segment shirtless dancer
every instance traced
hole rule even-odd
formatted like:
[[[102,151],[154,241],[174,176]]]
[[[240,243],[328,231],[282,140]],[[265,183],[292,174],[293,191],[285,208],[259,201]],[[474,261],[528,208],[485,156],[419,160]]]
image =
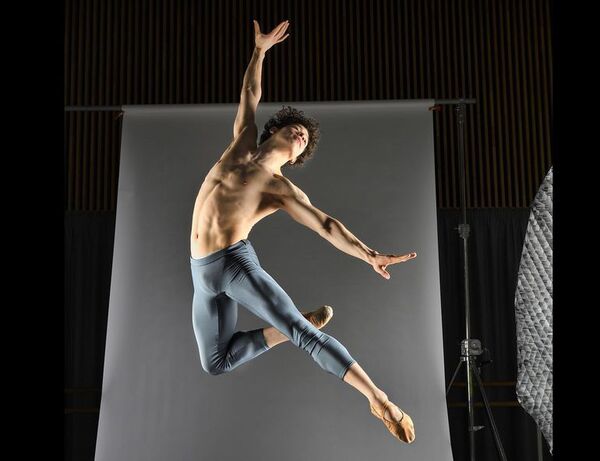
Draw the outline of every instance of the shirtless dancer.
[[[377,387],[340,342],[320,330],[332,316],[331,306],[324,306],[312,312],[299,312],[289,296],[261,266],[247,235],[256,223],[280,209],[285,210],[293,219],[314,231],[341,251],[365,261],[379,274],[389,281],[388,265],[404,262],[416,257],[416,253],[401,255],[382,255],[366,246],[339,221],[312,205],[307,195],[282,174],[281,168],[287,164],[301,164],[313,154],[319,135],[318,123],[292,108],[283,109],[267,122],[258,145],[255,112],[261,96],[261,68],[267,50],[286,39],[289,21],[284,21],[267,34],[261,32],[258,23],[254,20],[255,46],[251,60],[244,76],[241,99],[233,129],[233,140],[208,173],[199,191],[194,207],[191,232],[191,268],[194,287],[193,310],[193,325],[203,369],[212,375],[228,372],[288,339],[312,357],[326,371],[335,375],[355,388],[369,400],[371,412],[384,422],[389,431],[400,440],[411,444],[415,437],[413,422],[410,417],[389,400],[387,394]],[[273,326],[250,331],[235,331],[238,303]]]

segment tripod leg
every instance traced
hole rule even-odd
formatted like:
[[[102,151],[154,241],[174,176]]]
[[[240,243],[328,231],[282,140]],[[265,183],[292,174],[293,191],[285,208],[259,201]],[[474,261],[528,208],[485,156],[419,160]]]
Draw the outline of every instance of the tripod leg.
[[[496,426],[486,394],[481,381],[477,367],[473,364],[471,368],[476,379],[486,410],[487,415],[492,429],[497,450],[501,460],[506,461],[506,456],[500,439],[498,430]]]
[[[448,395],[450,389],[456,377],[463,362],[461,361],[460,360],[451,379],[447,388],[446,395]]]

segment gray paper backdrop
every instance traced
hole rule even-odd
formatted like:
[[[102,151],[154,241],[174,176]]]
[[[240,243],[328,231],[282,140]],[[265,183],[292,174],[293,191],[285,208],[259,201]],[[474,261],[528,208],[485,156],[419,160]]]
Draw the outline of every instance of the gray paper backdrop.
[[[387,267],[392,279],[385,280],[364,262],[342,252],[281,210],[257,224],[249,236],[265,269],[281,284],[301,311],[327,304],[334,306],[334,317],[323,331],[337,338],[391,400],[409,413],[415,422],[416,440],[411,446],[397,441],[370,412],[368,401],[348,384],[322,370],[308,355],[287,341],[227,374],[210,376],[201,367],[191,323],[192,284],[189,265],[189,234],[195,197],[207,171],[230,143],[237,104],[213,104],[193,106],[126,106],[124,115],[114,252],[101,406],[95,460],[100,461],[189,461],[194,460],[235,461],[378,461],[397,460],[445,461],[452,459],[445,398],[434,171],[432,100],[413,101],[288,103],[320,121],[322,134],[318,151],[303,169],[284,169],[283,173],[306,192],[315,206],[341,221],[358,238],[381,253],[418,252],[417,260]],[[285,103],[260,103],[256,118],[260,134],[267,119]],[[238,329],[247,330],[267,325],[240,306]]]

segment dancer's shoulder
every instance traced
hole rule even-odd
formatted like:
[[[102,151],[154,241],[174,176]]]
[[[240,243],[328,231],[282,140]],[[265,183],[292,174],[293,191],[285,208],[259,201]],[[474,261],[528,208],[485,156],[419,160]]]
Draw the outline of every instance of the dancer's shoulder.
[[[273,173],[273,177],[280,183],[280,190],[282,195],[286,196],[290,196],[299,198],[310,203],[310,201],[306,193],[303,191],[288,178],[282,175],[276,174],[278,173]]]

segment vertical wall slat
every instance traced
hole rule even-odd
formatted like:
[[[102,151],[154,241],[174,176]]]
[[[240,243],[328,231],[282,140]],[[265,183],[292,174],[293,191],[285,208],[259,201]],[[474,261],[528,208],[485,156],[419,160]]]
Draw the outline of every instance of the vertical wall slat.
[[[90,84],[92,76],[90,70],[91,40],[90,33],[91,35],[91,19],[92,15],[90,11],[91,7],[90,2],[92,0],[85,0],[85,3],[83,7],[83,12],[85,20],[85,25],[83,49],[84,49],[83,56],[83,78],[82,82],[83,90],[83,99],[87,101],[92,101],[91,98]]]
[[[542,4],[540,8],[539,30],[537,32],[540,38],[540,47],[538,51],[540,55],[541,63],[541,76],[543,92],[541,98],[541,111],[543,119],[543,131],[541,135],[545,143],[545,147],[543,153],[543,163],[547,168],[551,163],[551,144],[550,146],[551,133],[550,120],[552,112],[552,91],[548,91],[552,86],[552,80],[551,63],[551,54],[544,51],[551,50],[552,46],[549,40],[550,30],[550,19],[549,12],[545,11],[549,7],[548,2],[541,0]]]
[[[381,51],[375,45],[379,33],[375,25],[375,18],[376,10],[374,10],[374,4],[377,2],[368,2],[367,17],[369,21],[366,24],[366,31],[365,36],[370,45],[368,56],[368,69],[370,77],[370,94],[369,99],[379,99],[378,89],[380,86],[378,80],[377,75],[380,74],[378,66],[380,60],[378,54]]]
[[[340,81],[340,59],[341,51],[338,47],[339,24],[337,21],[334,25],[333,18],[337,16],[338,10],[338,5],[337,0],[332,0],[326,3],[329,5],[325,15],[327,19],[327,31],[324,31],[324,39],[328,41],[328,49],[333,53],[328,61],[329,65],[329,95],[331,99],[337,100],[341,98],[340,93],[340,85],[335,83]]]
[[[89,99],[92,104],[99,104],[98,95],[99,95],[99,91],[97,87],[98,77],[98,47],[91,44],[99,43],[97,33],[98,35],[98,22],[95,18],[99,18],[98,13],[98,2],[95,0],[91,0],[89,15],[89,34],[90,32],[88,53],[90,56],[90,73],[89,78],[90,90]]]
[[[489,52],[486,46],[486,42],[485,32],[487,28],[484,21],[485,17],[482,4],[478,4],[478,29],[480,53],[483,55],[480,63],[481,75],[481,94],[486,96],[477,101],[480,107],[481,115],[482,139],[481,146],[482,152],[481,163],[483,171],[484,183],[483,199],[484,203],[488,203],[492,202],[491,191],[490,185],[492,184],[491,171],[491,154],[490,137],[488,131],[488,122],[490,111],[488,106],[489,94],[488,84],[489,74],[487,67],[487,60],[485,59]]]
[[[116,3],[116,6],[120,6],[118,13],[119,21],[118,19],[119,31],[119,41],[115,43],[115,57],[118,57],[118,64],[116,67],[119,73],[117,100],[124,104],[126,100],[125,97],[126,91],[124,83],[125,83],[126,65],[125,59],[126,53],[126,22],[127,16],[125,13],[125,2],[121,1]]]
[[[140,23],[140,56],[141,78],[139,83],[140,89],[140,100],[145,100],[148,96],[148,81],[147,76],[151,75],[148,59],[151,53],[149,44],[148,23],[149,6],[147,0],[142,0],[140,15],[141,16]]]
[[[512,168],[510,152],[510,134],[508,128],[510,115],[507,111],[508,107],[508,91],[506,69],[506,55],[505,24],[505,14],[497,14],[498,26],[498,34],[499,68],[496,73],[499,84],[498,105],[500,110],[499,113],[500,132],[499,141],[504,168],[502,176],[505,182],[506,206],[513,207],[515,203],[513,195],[512,178],[511,172]],[[504,0],[500,0],[499,7],[499,11],[507,11]]]
[[[458,153],[457,149],[458,133],[452,128],[456,126],[456,110],[449,111],[447,130],[450,144],[446,145],[447,155],[450,159],[450,188],[452,200],[452,207],[460,206],[460,193],[458,177],[458,155],[453,155]],[[456,94],[457,89],[456,86],[457,79],[455,73],[455,64],[456,56],[451,57],[451,52],[456,42],[451,35],[451,30],[456,29],[452,23],[452,14],[451,12],[452,4],[446,2],[446,13],[444,17],[445,35],[447,42],[447,63],[446,74],[448,83],[446,87],[446,97],[450,97]]]
[[[479,109],[478,105],[467,105],[467,117],[465,121],[465,138],[469,140],[469,148],[466,150],[471,154],[466,157],[469,159],[467,174],[471,181],[472,186],[469,206],[474,207],[479,207],[479,198],[480,188],[477,179],[478,152],[477,133],[475,120]],[[475,45],[472,41],[472,32],[473,8],[470,0],[465,0],[464,40],[466,49],[466,58],[465,60],[466,72],[465,78],[466,82],[466,91],[465,96],[471,98],[477,92],[474,88],[474,82],[473,73],[477,71],[473,61],[476,57],[476,52],[472,49]]]
[[[397,2],[392,2],[390,6],[390,12],[389,16],[390,28],[391,56],[391,63],[392,61],[391,71],[392,89],[391,98],[395,99],[399,99],[398,80],[400,77],[399,66],[398,62],[400,61],[397,25]]]
[[[533,128],[532,132],[533,146],[533,152],[544,152],[544,145],[541,136],[543,132],[543,128],[540,122],[541,102],[542,96],[540,92],[541,85],[537,85],[532,81],[532,96],[529,105],[532,109],[532,120]],[[530,47],[529,62],[531,67],[532,75],[531,81],[533,76],[540,75],[539,56],[537,50],[538,46],[537,29],[537,2],[534,1],[526,7],[529,14],[529,33],[531,37],[529,41]],[[540,156],[532,155],[534,164],[533,173],[533,178],[542,177],[546,174],[541,171]],[[532,180],[533,190],[537,191],[538,185]]]
[[[182,40],[182,35],[188,32],[187,31],[186,22],[182,17],[188,3],[184,0],[182,3],[182,7],[177,9],[177,21],[176,19],[177,28],[176,49],[177,47],[176,63],[177,100],[179,104],[186,100],[188,96],[185,91],[185,88],[188,77],[185,71],[184,58],[185,53],[182,50],[184,46]],[[231,74],[231,69],[228,69],[228,74]]]
[[[175,2],[172,1],[168,2],[169,7],[167,13],[167,51],[168,59],[167,63],[168,75],[168,89],[167,104],[175,104],[177,103],[176,99],[177,87],[175,75],[177,71],[175,67],[176,62],[175,38],[177,25],[175,22],[174,12]]]
[[[403,79],[401,87],[400,99],[408,99],[408,90],[411,86],[410,77],[411,68],[410,61],[411,58],[410,53],[410,41],[408,37],[411,27],[410,28],[408,0],[403,0],[402,5],[403,7],[401,17],[403,20],[401,30],[400,41],[402,53],[401,74]]]
[[[282,93],[281,100],[288,101],[299,95],[301,85],[299,73],[298,73],[300,57],[298,52],[299,48],[298,43],[299,39],[298,30],[299,30],[297,22],[298,18],[296,1],[289,3],[285,3],[286,6],[282,15],[282,19],[290,19],[290,25],[287,32],[291,35],[285,41],[284,57],[282,64],[286,77],[282,83]]]
[[[452,16],[454,33],[453,32],[454,49],[460,50],[455,61],[455,66],[457,78],[455,89],[456,94],[460,95],[460,97],[467,97],[467,84],[466,80],[467,76],[465,69],[465,55],[467,48],[463,36],[464,27],[462,9],[465,0],[461,0],[454,4],[453,12]],[[467,121],[468,111],[465,106],[463,137],[465,157],[464,159],[465,177],[465,199],[467,204],[473,203],[472,194],[472,176],[467,173],[470,171],[471,160],[469,139],[469,130],[467,126]]]
[[[521,64],[523,71],[521,75],[523,92],[523,103],[524,107],[527,107],[530,100],[529,79],[529,63],[527,60],[527,45],[526,13],[522,10],[520,10],[519,19],[519,30],[523,45],[523,51],[521,55]],[[531,117],[530,113],[525,112],[523,118],[524,135],[523,142],[525,149],[523,157],[526,166],[524,178],[527,187],[526,191],[528,195],[532,192],[532,185],[530,181],[528,172],[530,172],[533,166],[529,152],[531,152],[531,136],[529,130],[529,122]]]
[[[511,63],[512,65],[510,83],[513,97],[512,101],[513,113],[512,121],[513,123],[512,138],[514,146],[513,148],[514,164],[513,168],[515,180],[515,191],[517,195],[519,205],[523,207],[524,199],[526,196],[524,179],[522,175],[518,175],[518,171],[520,171],[523,152],[522,143],[522,125],[521,121],[522,115],[522,111],[520,101],[521,86],[519,80],[520,67],[519,52],[521,47],[518,46],[519,41],[516,35],[518,27],[516,12],[513,4],[511,4],[509,9],[511,13],[510,19],[511,29],[510,37],[516,39],[510,48],[511,52]]]
[[[418,2],[417,5],[416,21],[415,23],[418,30],[418,34],[416,38],[417,42],[416,48],[418,50],[418,56],[419,68],[418,72],[420,85],[417,98],[424,98],[427,93],[427,80],[428,74],[425,69],[427,57],[426,47],[424,46],[423,31],[423,11],[424,7],[423,2]]]
[[[235,53],[226,53],[228,65],[227,86],[229,95],[228,100],[237,102],[238,91],[241,90],[241,82],[238,78],[237,71],[237,62],[239,59],[239,54]],[[236,17],[238,21],[241,16],[237,3],[232,5],[228,18],[228,39],[232,45],[242,29],[236,25]],[[186,100],[189,100],[189,96],[186,94]]]
[[[224,61],[223,56],[224,51],[223,36],[223,25],[225,21],[223,13],[223,1],[216,2],[216,17],[214,23],[213,36],[217,43],[218,52],[216,54],[216,59],[212,77],[216,83],[215,88],[215,93],[213,99],[216,103],[219,95],[223,96],[223,81],[226,76],[224,71],[223,73],[223,65]]]
[[[515,114],[517,109],[515,98],[516,91],[515,70],[515,59],[514,44],[516,43],[514,35],[514,25],[515,13],[511,6],[511,0],[504,0],[506,11],[504,18],[504,29],[506,37],[504,43],[506,48],[505,53],[506,62],[504,82],[506,94],[505,101],[507,118],[505,122],[506,124],[506,148],[510,163],[510,167],[507,171],[507,175],[511,175],[510,182],[510,188],[512,196],[512,207],[521,207],[521,198],[522,194],[519,182],[518,149],[516,118]]]
[[[416,45],[415,30],[417,26],[416,13],[416,5],[414,0],[409,0],[410,4],[409,6],[410,16],[410,25],[409,29],[410,33],[409,38],[409,44],[407,44],[407,48],[409,47],[411,51],[411,59],[410,63],[411,77],[410,86],[407,90],[407,93],[411,93],[415,95],[415,99],[419,97],[418,74],[418,53]]]
[[[269,62],[273,65],[274,71],[272,75],[273,85],[273,99],[279,101],[281,100],[280,83],[276,80],[282,80],[286,78],[291,78],[291,76],[285,76],[282,71],[281,66],[283,55],[283,50],[282,46],[276,46],[270,50],[273,57]],[[282,2],[275,2],[270,10],[272,13],[271,19],[272,29],[285,19],[282,14],[279,8]],[[320,41],[324,39],[319,36]],[[279,67],[275,67],[278,63]]]
[[[495,156],[495,181],[500,187],[495,188],[497,195],[495,198],[502,208],[506,206],[506,202],[505,185],[504,181],[497,181],[504,176],[504,157],[502,137],[496,135],[502,128],[502,117],[499,115],[500,105],[497,103],[501,92],[500,87],[501,83],[499,78],[494,78],[491,88],[491,95],[490,100],[492,108],[492,117],[493,127],[492,131],[494,149],[493,152]],[[498,70],[496,65],[499,60],[498,38],[497,27],[496,3],[495,2],[490,5],[492,9],[488,17],[490,28],[490,48],[491,50],[489,63],[490,75],[498,76]],[[492,83],[491,77],[489,82]]]
[[[322,63],[323,59],[323,48],[321,45],[320,29],[321,15],[317,9],[318,8],[311,8],[314,14],[312,23],[313,29],[311,36],[314,40],[314,49],[311,45],[311,48],[315,50],[315,90],[316,100],[321,100],[323,99],[321,90],[322,86],[321,84],[324,79],[324,75]],[[320,4],[318,3],[313,6],[317,6]]]
[[[148,57],[147,70],[148,74],[147,79],[147,93],[145,96],[145,100],[151,100],[155,101],[158,99],[156,91],[157,85],[156,77],[157,73],[157,61],[158,35],[157,31],[158,29],[155,18],[156,11],[155,0],[148,0],[147,11],[148,18],[147,35],[147,51]]]
[[[71,51],[71,47],[74,45],[75,41],[71,36],[73,27],[72,26],[72,20],[71,16],[72,10],[70,1],[65,2],[65,29],[63,35],[63,51],[64,55],[63,68],[64,75],[63,86],[63,104],[66,105],[68,100],[72,100],[72,94],[69,98],[69,90],[74,86],[68,84],[73,80],[72,67],[72,61],[73,59]]]
[[[98,96],[98,104],[105,105],[109,104],[108,96],[109,92],[106,90],[108,74],[108,58],[107,60],[108,53],[106,28],[107,18],[107,2],[101,0],[100,5],[98,41],[99,41],[99,73],[98,77],[99,81]]]
[[[353,20],[356,15],[354,5],[352,1],[347,3],[349,5],[347,18],[348,16],[351,22],[348,26],[349,36],[350,37],[348,51],[350,57],[349,62],[349,70],[350,82],[349,86],[350,90],[349,95],[349,100],[353,100],[357,99],[356,92],[356,85],[357,79],[355,76],[355,64],[354,62],[356,54],[354,50],[358,49],[356,34],[355,35],[356,28]]]
[[[189,101],[197,101],[197,95],[195,91],[197,78],[196,73],[196,67],[195,65],[197,53],[194,52],[198,46],[197,38],[196,11],[195,7],[196,3],[195,1],[190,1],[189,17],[188,19],[190,28],[188,41],[189,45],[187,49],[188,70],[187,74],[190,78],[189,85]]]
[[[390,51],[389,52],[391,40],[389,26],[388,2],[383,2],[382,11],[382,15],[379,20],[380,28],[379,32],[383,34],[383,47],[381,56],[381,60],[384,62],[384,66],[382,78],[384,79],[384,87],[382,84],[382,90],[386,98],[391,98],[390,75],[390,67],[389,63]]]
[[[77,12],[77,27],[78,31],[77,44],[77,56],[76,61],[77,77],[72,83],[77,89],[76,93],[77,95],[75,102],[76,105],[82,104],[84,100],[83,95],[84,73],[82,67],[85,42],[83,35],[83,31],[85,27],[84,14],[84,9],[79,2],[74,2],[77,6],[76,10]]]
[[[295,58],[293,61],[292,68],[299,70],[293,73],[295,74],[297,83],[294,87],[298,100],[305,100],[307,92],[306,86],[307,84],[305,75],[306,69],[305,64],[306,60],[305,53],[306,48],[303,44],[305,35],[305,28],[297,26],[296,22],[300,22],[300,18],[304,18],[303,7],[304,2],[293,2],[294,8],[294,24],[290,27],[294,28],[295,38],[293,41],[293,55]],[[292,99],[291,92],[289,98]]]

